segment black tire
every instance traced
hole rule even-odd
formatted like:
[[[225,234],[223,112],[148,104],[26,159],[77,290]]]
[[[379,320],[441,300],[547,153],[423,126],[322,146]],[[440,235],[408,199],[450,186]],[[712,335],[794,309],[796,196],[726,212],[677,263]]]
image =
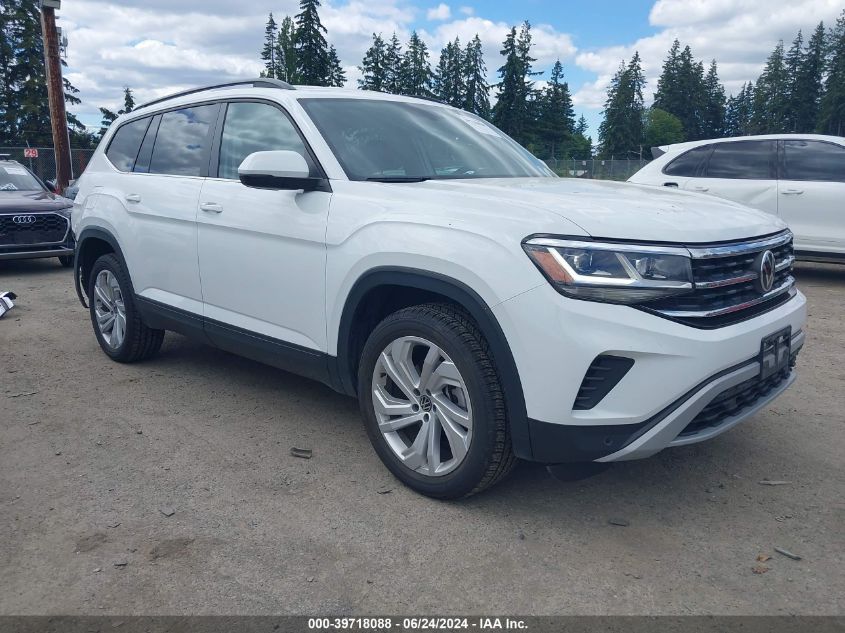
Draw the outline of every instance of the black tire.
[[[74,256],[70,255],[71,256],[59,256],[58,258],[62,267],[69,268],[73,267],[74,263]]]
[[[374,329],[365,345],[359,366],[358,381],[359,404],[367,432],[378,455],[390,471],[410,488],[427,496],[442,499],[452,499],[466,497],[490,487],[505,477],[517,463],[512,448],[504,395],[488,344],[474,322],[461,310],[446,304],[424,304],[399,310],[386,318]],[[419,473],[404,465],[389,446],[378,426],[372,395],[373,373],[381,353],[392,341],[405,336],[421,337],[437,345],[452,359],[466,384],[473,412],[472,438],[465,458],[453,471],[441,476],[432,476]]]
[[[88,282],[89,311],[95,335],[103,351],[113,360],[126,363],[140,361],[151,357],[159,351],[164,338],[164,330],[150,328],[143,323],[134,302],[134,293],[129,275],[120,261],[114,254],[106,254],[97,259],[91,270]],[[126,319],[126,330],[124,338],[119,347],[113,348],[106,342],[98,325],[95,311],[94,286],[99,273],[107,269],[116,277],[124,303]]]

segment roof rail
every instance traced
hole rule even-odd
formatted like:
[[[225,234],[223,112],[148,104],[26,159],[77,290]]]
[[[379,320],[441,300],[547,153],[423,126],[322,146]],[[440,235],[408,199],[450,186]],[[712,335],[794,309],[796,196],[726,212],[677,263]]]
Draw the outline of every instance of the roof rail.
[[[257,88],[261,87],[266,88],[274,88],[286,90],[295,90],[294,86],[284,81],[273,78],[260,77],[262,78],[251,79],[204,86],[183,91],[143,103],[134,109],[137,110],[172,99],[196,93],[214,89],[247,85]]]

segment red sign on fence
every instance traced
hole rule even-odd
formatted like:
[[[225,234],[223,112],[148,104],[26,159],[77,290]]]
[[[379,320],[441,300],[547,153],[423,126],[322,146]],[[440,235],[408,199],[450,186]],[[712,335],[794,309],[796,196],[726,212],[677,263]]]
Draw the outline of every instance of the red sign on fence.
[[[34,148],[25,148],[24,151],[24,157],[27,158],[38,158],[38,149]]]

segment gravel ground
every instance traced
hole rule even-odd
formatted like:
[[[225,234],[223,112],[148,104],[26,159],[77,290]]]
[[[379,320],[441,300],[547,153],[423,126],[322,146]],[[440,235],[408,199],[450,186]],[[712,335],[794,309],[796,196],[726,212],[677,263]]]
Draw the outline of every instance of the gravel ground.
[[[0,289],[18,292],[18,304],[0,323],[0,614],[374,614],[378,613],[665,614],[843,614],[845,402],[845,267],[804,264],[798,270],[799,285],[809,298],[810,324],[795,386],[758,416],[708,444],[668,450],[649,460],[621,464],[588,480],[564,483],[551,478],[543,467],[523,463],[505,483],[462,503],[436,502],[405,490],[379,463],[365,436],[355,402],[313,382],[170,335],[157,359],[139,365],[119,365],[108,360],[97,347],[87,314],[74,296],[70,273],[53,260],[0,263]],[[313,448],[310,461],[289,456],[291,446]],[[800,555],[798,562],[773,551],[776,546]],[[764,479],[790,482],[776,487],[757,483]]]

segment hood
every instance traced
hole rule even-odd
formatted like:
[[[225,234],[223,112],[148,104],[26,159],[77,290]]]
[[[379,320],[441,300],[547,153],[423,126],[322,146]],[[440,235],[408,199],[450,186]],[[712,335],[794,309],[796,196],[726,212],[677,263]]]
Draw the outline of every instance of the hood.
[[[71,208],[73,204],[72,200],[44,191],[0,191],[0,213],[15,212],[41,212],[54,211]]]
[[[787,227],[775,216],[729,201],[699,194],[621,182],[559,178],[504,178],[499,179],[433,180],[414,185],[427,191],[449,193],[457,197],[468,196],[484,199],[488,206],[532,207],[558,215],[575,224],[591,237],[693,244],[737,240],[774,233]],[[526,233],[543,232],[544,228],[526,226]]]

